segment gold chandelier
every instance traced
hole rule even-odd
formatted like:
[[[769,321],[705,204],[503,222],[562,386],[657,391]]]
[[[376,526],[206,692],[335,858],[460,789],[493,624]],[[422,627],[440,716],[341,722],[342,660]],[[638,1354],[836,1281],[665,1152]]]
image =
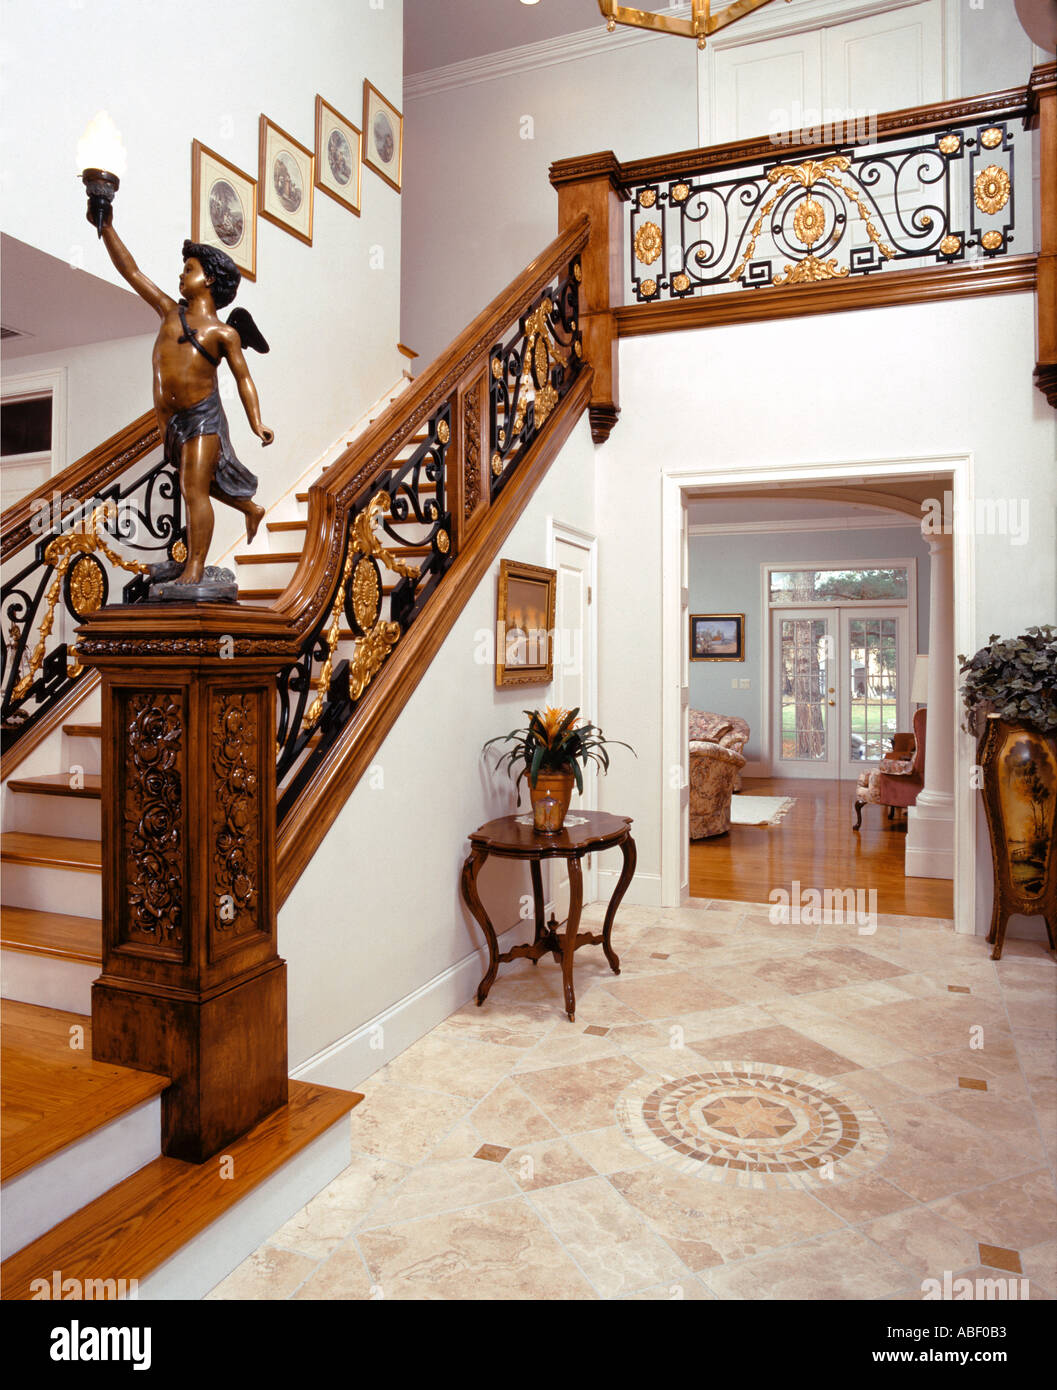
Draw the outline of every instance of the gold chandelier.
[[[617,23],[697,39],[698,49],[703,49],[709,35],[770,2],[770,0],[733,0],[713,14],[710,0],[690,0],[691,18],[681,18],[651,11],[646,11],[620,4],[615,0],[598,0],[600,11],[606,19],[609,32],[613,32]]]

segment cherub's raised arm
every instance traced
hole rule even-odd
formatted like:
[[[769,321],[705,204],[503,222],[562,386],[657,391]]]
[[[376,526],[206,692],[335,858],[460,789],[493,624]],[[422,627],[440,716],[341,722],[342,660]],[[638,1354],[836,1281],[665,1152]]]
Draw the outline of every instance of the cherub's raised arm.
[[[101,230],[101,237],[115,267],[137,293],[163,318],[174,306],[174,301],[141,272],[130,253],[113,228],[112,222],[108,220]]]

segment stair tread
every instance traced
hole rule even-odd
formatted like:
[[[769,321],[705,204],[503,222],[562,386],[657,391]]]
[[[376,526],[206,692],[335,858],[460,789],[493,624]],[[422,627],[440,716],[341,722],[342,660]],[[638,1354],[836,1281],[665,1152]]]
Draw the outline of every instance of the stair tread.
[[[5,1182],[81,1138],[158,1095],[170,1085],[167,1077],[91,1059],[91,1017],[4,999],[0,1008],[2,1027],[2,1118],[0,1132],[3,1142],[0,1181]],[[71,1028],[82,1027],[84,1046],[80,1049],[71,1048]]]
[[[259,553],[235,554],[235,564],[259,564],[282,563],[295,563],[301,559],[301,552],[288,552],[276,553],[263,552]]]
[[[62,725],[62,732],[71,737],[80,737],[101,738],[101,723],[72,723]]]
[[[85,872],[101,872],[101,841],[47,835],[18,831],[7,831],[0,834],[0,859],[4,862],[59,866]]]
[[[101,920],[14,906],[4,906],[0,918],[0,944],[3,948],[60,959],[73,960],[95,965],[102,965]]]
[[[9,790],[20,793],[59,795],[99,800],[101,796],[101,775],[84,773],[80,777],[81,786],[71,785],[69,773],[55,773],[20,779],[12,778],[5,783]]]
[[[52,1270],[60,1269],[64,1278],[113,1278],[116,1270],[126,1279],[143,1279],[338,1121],[364,1098],[359,1094],[291,1080],[289,1102],[223,1151],[233,1159],[230,1178],[218,1182],[216,1161],[196,1165],[172,1158],[158,1158],[10,1257],[0,1269],[3,1299],[29,1299],[34,1278],[52,1279]]]
[[[307,530],[307,520],[301,520],[292,520],[267,523],[267,530],[277,532],[282,531]]]
[[[239,587],[238,594],[239,600],[254,600],[273,599],[279,597],[285,590],[278,588],[245,588]]]

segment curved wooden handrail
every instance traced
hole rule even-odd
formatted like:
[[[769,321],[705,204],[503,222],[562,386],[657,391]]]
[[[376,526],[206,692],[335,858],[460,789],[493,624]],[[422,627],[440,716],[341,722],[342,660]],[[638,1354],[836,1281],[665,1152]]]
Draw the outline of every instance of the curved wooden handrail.
[[[155,412],[152,408],[57,474],[49,478],[36,489],[5,510],[0,518],[0,545],[5,556],[22,545],[30,536],[37,503],[50,502],[56,492],[66,499],[84,500],[99,491],[106,483],[142,458],[162,442]]]
[[[562,233],[512,281],[346,451],[339,457],[322,478],[310,487],[306,539],[301,559],[286,589],[273,605],[303,634],[315,623],[333,593],[339,558],[344,550],[346,526],[341,514],[375,476],[385,471],[400,448],[432,414],[477,361],[482,360],[497,339],[567,263],[585,247],[590,233],[590,222],[584,216]]]

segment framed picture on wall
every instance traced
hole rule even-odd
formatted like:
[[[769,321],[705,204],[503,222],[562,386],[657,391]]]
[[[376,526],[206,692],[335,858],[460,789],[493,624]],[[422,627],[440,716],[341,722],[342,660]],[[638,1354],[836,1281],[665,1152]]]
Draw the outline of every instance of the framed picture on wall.
[[[555,621],[556,571],[548,568],[501,559],[497,611],[496,687],[550,683],[553,677],[553,633]]]
[[[397,192],[401,192],[402,174],[403,119],[401,113],[365,78],[363,104],[363,128],[364,162]]]
[[[744,614],[692,614],[690,618],[690,659],[694,661],[744,661]]]
[[[259,159],[260,215],[308,245],[312,244],[313,210],[314,158],[312,152],[261,114],[259,126]]]
[[[357,216],[361,215],[362,131],[317,94],[316,99],[315,152],[316,186]]]
[[[257,182],[197,140],[192,141],[192,241],[218,247],[230,256],[244,277],[251,282],[256,280]]]

